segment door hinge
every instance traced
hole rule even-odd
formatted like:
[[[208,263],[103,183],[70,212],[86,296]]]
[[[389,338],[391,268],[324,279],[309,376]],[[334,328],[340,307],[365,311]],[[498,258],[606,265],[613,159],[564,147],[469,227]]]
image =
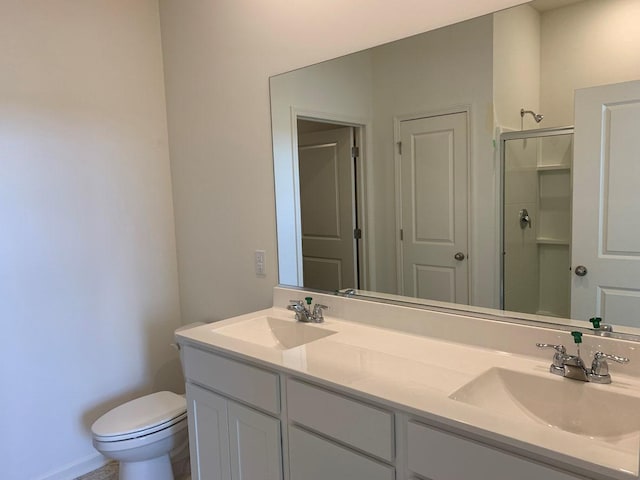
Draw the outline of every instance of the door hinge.
[[[358,240],[362,238],[362,231],[360,228],[356,228],[355,230],[354,228],[354,239]]]
[[[400,240],[403,241],[403,229],[400,229]]]
[[[351,153],[352,157],[355,158],[359,158],[359,147],[355,146],[352,146]]]
[[[401,156],[402,154],[402,142],[400,141],[398,142],[397,143],[398,148],[398,152]]]

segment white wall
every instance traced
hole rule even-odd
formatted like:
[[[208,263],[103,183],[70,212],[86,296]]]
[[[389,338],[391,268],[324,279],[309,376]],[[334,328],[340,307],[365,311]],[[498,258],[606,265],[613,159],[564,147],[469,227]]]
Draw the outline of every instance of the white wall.
[[[216,319],[270,305],[271,287],[277,282],[275,217],[268,86],[269,76],[517,4],[518,0],[463,0],[451,2],[417,0],[385,1],[358,0],[347,2],[332,0],[322,2],[278,0],[259,2],[243,0],[160,0],[177,236],[183,320]],[[253,272],[253,249],[266,248],[268,275],[258,279]]]
[[[547,127],[573,124],[573,105],[575,89],[633,80],[640,78],[640,61],[637,47],[640,43],[640,29],[638,25],[640,18],[640,3],[636,0],[587,0],[564,8],[551,11],[542,15],[541,34],[541,110],[545,117],[543,124]]]
[[[540,14],[528,4],[494,14],[494,54],[493,73],[495,122],[498,127],[511,130],[530,129],[539,126],[529,113],[523,119],[520,114],[520,109],[539,111],[540,101],[540,64],[541,60],[540,47]]]
[[[0,475],[4,480],[71,479],[103,461],[92,447],[89,427],[97,417],[118,403],[154,389],[181,388],[178,358],[168,345],[179,320],[176,259],[157,1],[95,0],[86,3],[69,0],[4,0],[0,17],[0,220],[0,312],[3,344],[0,350],[0,422],[1,428]]]

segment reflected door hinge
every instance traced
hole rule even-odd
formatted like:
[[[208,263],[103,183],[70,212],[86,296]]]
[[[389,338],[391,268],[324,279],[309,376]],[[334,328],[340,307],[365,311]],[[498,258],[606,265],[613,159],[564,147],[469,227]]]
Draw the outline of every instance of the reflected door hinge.
[[[354,228],[354,239],[358,240],[362,238],[362,231],[360,228],[356,228],[355,230]]]
[[[403,229],[400,229],[400,240],[403,241]]]
[[[402,154],[402,142],[400,141],[398,142],[397,143],[398,148],[398,152],[401,156]]]
[[[355,146],[352,146],[351,153],[352,157],[355,158],[359,158],[359,147]]]

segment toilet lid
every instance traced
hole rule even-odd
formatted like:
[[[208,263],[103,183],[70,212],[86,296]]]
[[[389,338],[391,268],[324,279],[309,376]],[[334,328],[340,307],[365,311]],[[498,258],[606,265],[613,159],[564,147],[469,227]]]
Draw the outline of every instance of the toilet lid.
[[[92,433],[98,437],[120,437],[130,435],[150,429],[169,422],[179,417],[184,417],[186,410],[186,401],[184,397],[168,391],[164,391],[151,394],[128,402],[108,412],[98,419],[92,426]]]

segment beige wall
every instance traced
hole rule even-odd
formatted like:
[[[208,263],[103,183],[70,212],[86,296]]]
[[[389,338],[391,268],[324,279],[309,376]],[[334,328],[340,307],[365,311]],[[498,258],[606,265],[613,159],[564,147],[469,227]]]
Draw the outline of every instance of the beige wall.
[[[69,0],[4,0],[0,17],[0,220],[0,314],[3,344],[0,353],[0,427],[2,438],[0,453],[0,476],[7,480],[74,478],[103,462],[91,444],[90,426],[97,417],[116,404],[153,389],[182,389],[178,357],[169,345],[179,320],[176,259],[157,1],[95,0],[86,3]]]
[[[531,129],[538,126],[530,114],[522,118],[520,114],[520,109],[539,111],[540,97],[540,14],[528,4],[494,14],[494,51],[493,76],[495,122],[498,127],[509,130]]]
[[[573,93],[575,89],[633,80],[640,78],[640,61],[637,47],[640,43],[640,29],[638,25],[640,17],[640,3],[636,0],[587,0],[570,6],[547,13],[542,16],[541,33],[541,110],[545,115],[544,125],[548,127],[573,124]]]
[[[512,0],[463,0],[452,2],[404,0],[400,2],[340,1],[288,1],[253,2],[233,0],[195,0],[187,2],[160,0],[173,182],[177,230],[182,312],[184,320],[216,319],[270,305],[271,288],[277,281],[275,250],[276,242],[268,85],[268,76],[475,16],[518,3]],[[258,279],[253,272],[253,250],[266,249],[268,275]]]

